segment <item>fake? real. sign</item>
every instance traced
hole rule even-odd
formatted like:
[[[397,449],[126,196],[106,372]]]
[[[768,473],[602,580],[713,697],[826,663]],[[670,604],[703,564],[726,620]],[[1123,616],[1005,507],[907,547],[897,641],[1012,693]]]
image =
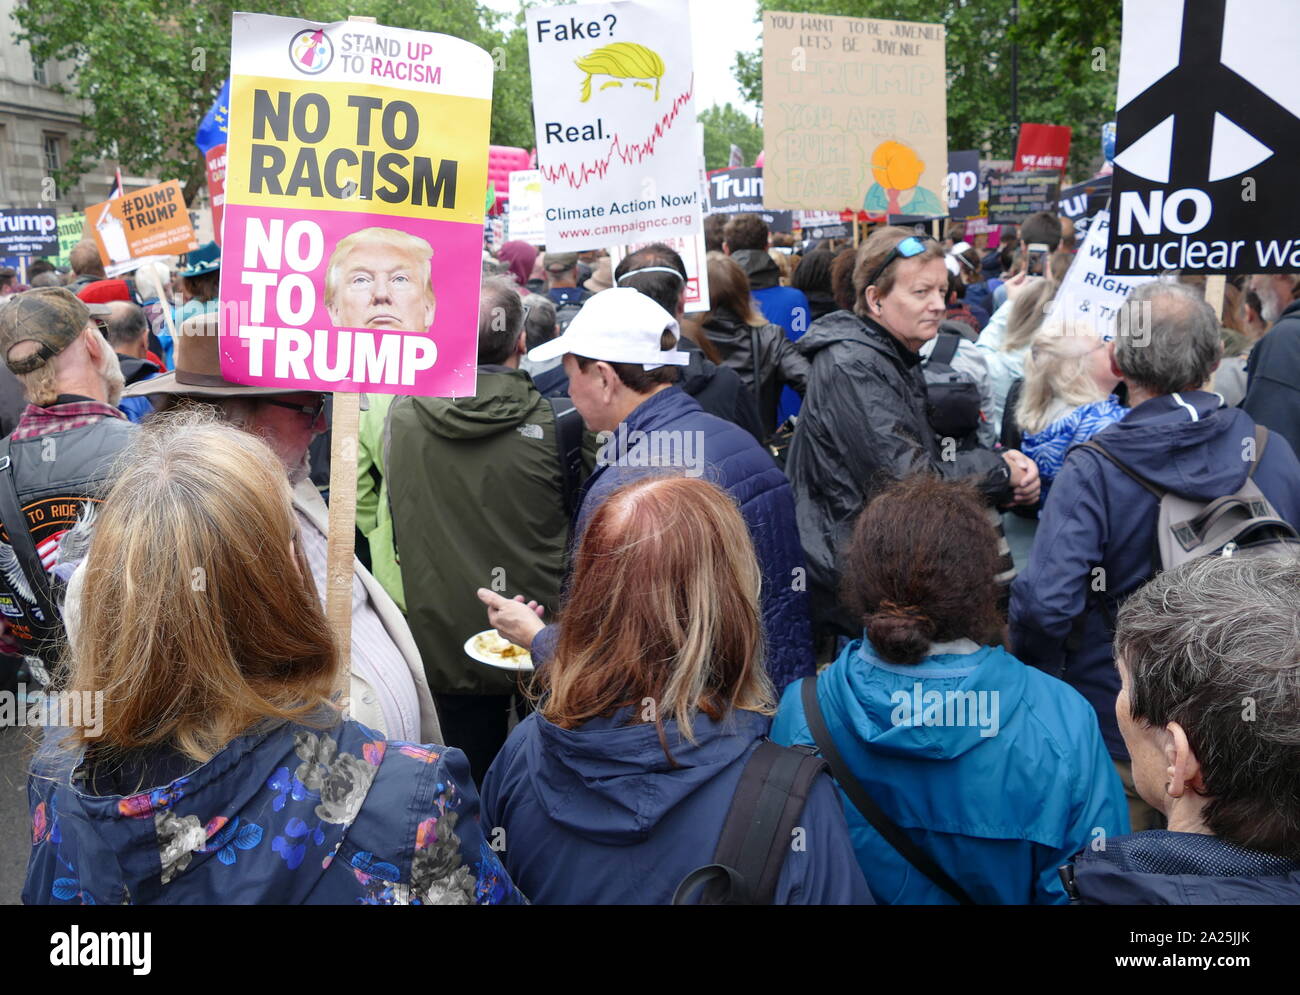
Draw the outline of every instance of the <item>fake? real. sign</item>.
[[[458,38],[358,22],[324,24],[258,14],[237,14],[233,24],[231,98],[225,182],[226,197],[221,278],[221,355],[223,376],[234,382],[305,390],[451,396],[473,395],[476,386],[477,316],[493,63],[488,53]]]

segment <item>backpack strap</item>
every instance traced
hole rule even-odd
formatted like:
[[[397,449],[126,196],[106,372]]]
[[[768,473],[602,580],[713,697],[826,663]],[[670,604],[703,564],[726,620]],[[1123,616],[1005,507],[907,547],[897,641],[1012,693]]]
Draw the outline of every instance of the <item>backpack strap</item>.
[[[790,849],[791,835],[803,811],[812,783],[826,768],[825,762],[806,748],[785,748],[765,738],[749,757],[742,772],[710,865],[694,870],[681,881],[674,895],[673,904],[687,904],[698,887],[706,886],[700,904],[772,904],[779,877]]]
[[[1093,438],[1077,447],[1096,451],[1159,500],[1163,498],[1167,492],[1137,473],[1121,461],[1112,453]]]
[[[27,516],[23,510],[17,489],[11,452],[11,439],[0,440],[0,523],[3,523],[18,565],[36,600],[36,605],[30,605],[17,591],[13,592],[15,602],[22,610],[34,644],[39,646],[59,631],[60,615],[47,574],[30,532]]]
[[[1262,459],[1268,440],[1268,431],[1264,426],[1256,424],[1254,432],[1255,446],[1254,458],[1248,470],[1248,479],[1252,479]]]
[[[800,691],[806,719],[818,748],[829,764],[833,776],[846,793],[853,804],[873,828],[912,866],[961,905],[976,905],[971,896],[907,835],[905,831],[886,815],[851,771],[840,754],[826,725],[817,697],[816,684],[817,678],[802,678]]]
[[[555,417],[555,435],[563,482],[563,500],[566,513],[571,520],[576,511],[583,466],[582,457],[582,447],[584,423],[572,401],[566,396],[547,398]]]
[[[953,361],[960,346],[961,336],[951,332],[941,331],[937,336],[935,346],[929,358],[929,362],[951,367]]]

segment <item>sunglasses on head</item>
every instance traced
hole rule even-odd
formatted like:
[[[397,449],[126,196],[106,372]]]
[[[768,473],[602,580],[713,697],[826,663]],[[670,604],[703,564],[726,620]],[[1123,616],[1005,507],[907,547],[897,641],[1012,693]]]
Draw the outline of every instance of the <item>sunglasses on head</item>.
[[[909,258],[919,255],[925,251],[927,243],[935,241],[929,236],[919,235],[906,237],[898,243],[894,247],[873,273],[867,282],[866,286],[874,285],[887,267],[898,258]]]

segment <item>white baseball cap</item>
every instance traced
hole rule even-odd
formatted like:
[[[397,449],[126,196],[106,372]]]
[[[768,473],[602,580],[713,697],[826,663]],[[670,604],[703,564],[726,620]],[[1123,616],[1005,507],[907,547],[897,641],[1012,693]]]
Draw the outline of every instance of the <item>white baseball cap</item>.
[[[676,320],[654,300],[632,288],[615,287],[597,293],[587,300],[562,335],[530,350],[527,357],[534,362],[543,362],[570,353],[591,359],[614,363],[639,363],[648,371],[666,365],[686,366],[690,355],[674,348],[666,351],[660,348],[662,333],[667,329],[680,339],[680,329]]]

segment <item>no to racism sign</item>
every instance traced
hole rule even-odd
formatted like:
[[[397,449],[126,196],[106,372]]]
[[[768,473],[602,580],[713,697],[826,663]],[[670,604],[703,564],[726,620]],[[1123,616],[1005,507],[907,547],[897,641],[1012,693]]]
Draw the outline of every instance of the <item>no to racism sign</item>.
[[[59,247],[56,212],[52,209],[5,208],[0,210],[0,256],[21,255],[49,256],[57,253]]]
[[[1155,275],[1170,269],[1199,273],[1300,272],[1300,198],[1296,194],[1295,164],[1300,157],[1300,76],[1294,71],[1300,36],[1294,0],[1254,0],[1250,3],[1203,0],[1183,4],[1125,0],[1118,86],[1109,267],[1112,273]]]
[[[767,207],[864,211],[883,220],[887,214],[946,215],[945,184],[947,169],[945,38],[944,25],[769,11],[763,14],[763,77],[765,201]]]
[[[221,285],[221,354],[223,375],[234,382],[308,390],[449,396],[471,396],[475,390],[478,297],[493,64],[488,53],[458,38],[355,22],[323,24],[257,14],[236,14],[233,22],[231,93]]]
[[[656,3],[625,2],[527,9],[527,26],[538,161],[545,207],[546,246],[551,252],[596,249],[643,239],[692,238],[701,225],[701,212],[693,69],[687,0],[662,0]]]

